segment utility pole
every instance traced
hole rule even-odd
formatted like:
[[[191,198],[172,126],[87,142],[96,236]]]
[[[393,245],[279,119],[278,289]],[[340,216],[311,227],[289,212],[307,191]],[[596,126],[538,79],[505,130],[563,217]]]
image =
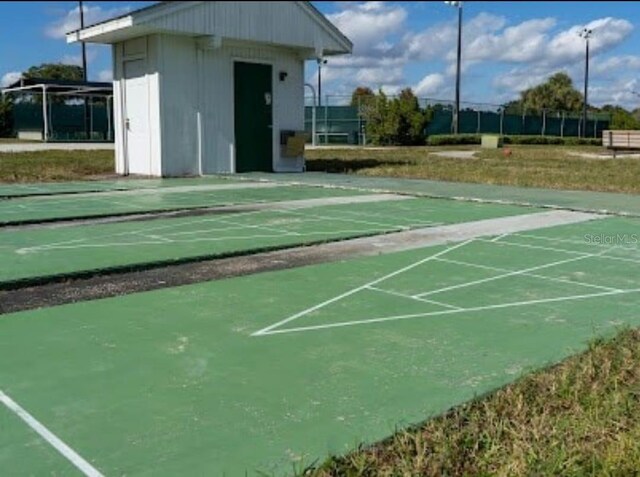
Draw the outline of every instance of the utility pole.
[[[86,45],[84,41],[81,41],[82,61],[83,81],[87,82],[88,79],[87,68]],[[88,118],[89,111],[87,102],[87,98],[85,95],[84,102],[84,121],[85,139],[89,139],[89,116]],[[80,27],[83,30],[85,25],[84,20],[84,16],[83,1],[79,0],[79,5]]]
[[[460,103],[461,69],[462,36],[462,9],[463,1],[446,1],[445,3],[457,8],[458,12],[458,24],[457,47],[456,83],[454,121],[454,134],[458,134],[460,129]]]
[[[585,67],[584,90],[583,117],[583,137],[587,137],[587,119],[588,97],[588,90],[589,68],[589,41],[594,31],[588,28],[584,28],[580,33],[580,35],[585,41]]]
[[[323,64],[327,64],[327,59],[317,58],[318,74],[318,86],[317,90],[318,96],[318,106],[321,106],[322,101],[321,76],[322,66]]]

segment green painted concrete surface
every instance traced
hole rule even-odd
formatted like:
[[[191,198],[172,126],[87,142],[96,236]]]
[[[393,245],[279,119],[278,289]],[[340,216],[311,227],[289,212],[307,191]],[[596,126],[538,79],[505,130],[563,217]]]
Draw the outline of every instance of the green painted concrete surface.
[[[27,221],[35,221],[84,217],[94,217],[151,212],[156,211],[184,209],[264,202],[357,195],[362,193],[355,191],[305,186],[293,186],[283,185],[283,187],[265,188],[247,188],[219,190],[187,191],[183,192],[156,190],[135,194],[131,191],[117,192],[104,192],[79,196],[67,195],[20,198],[0,201],[0,226]]]
[[[417,422],[512,381],[525,372],[550,364],[583,349],[592,337],[614,333],[620,325],[640,325],[640,253],[632,238],[603,245],[586,240],[586,235],[639,233],[638,221],[616,218],[507,236],[495,242],[483,240],[225,280],[15,314],[0,316],[0,388],[105,475],[254,475],[259,470],[285,476],[295,462],[312,462],[330,452],[346,452],[358,443],[382,439],[398,427]],[[0,467],[12,475],[38,474],[42,468],[63,475],[67,465],[62,456],[56,461],[43,446],[29,445],[35,437],[0,410],[3,426],[0,441],[12,450],[0,452]],[[410,297],[426,293],[427,303]]]
[[[471,204],[453,201],[429,199],[410,199],[399,201],[384,201],[360,204],[349,204],[277,211],[266,211],[237,214],[217,215],[95,225],[84,225],[0,232],[0,282],[12,281],[118,267],[199,257],[206,257],[268,248],[294,245],[424,227],[514,215],[533,213],[537,209],[489,204]]]
[[[314,172],[300,174],[291,174],[283,175],[256,173],[239,174],[238,178],[259,179],[291,183],[331,185],[341,187],[425,195],[433,197],[462,198],[527,204],[537,206],[551,206],[571,209],[595,211],[605,211],[640,216],[640,195],[583,191],[573,191],[493,185],[411,179],[360,176],[356,175]]]
[[[45,195],[68,194],[88,192],[105,192],[123,190],[163,188],[187,185],[205,185],[238,182],[231,178],[211,176],[205,177],[185,178],[141,179],[125,179],[86,181],[51,182],[43,183],[24,183],[0,184],[0,197],[16,197],[36,195]]]

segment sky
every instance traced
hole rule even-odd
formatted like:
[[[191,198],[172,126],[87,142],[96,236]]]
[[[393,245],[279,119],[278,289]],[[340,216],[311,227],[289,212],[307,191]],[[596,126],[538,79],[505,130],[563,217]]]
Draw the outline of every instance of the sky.
[[[585,43],[578,33],[585,27],[592,28],[589,101],[597,106],[610,103],[632,108],[640,106],[640,50],[640,2],[543,2],[463,2],[462,98],[463,102],[501,104],[517,97],[521,90],[539,83],[557,71],[565,71],[572,77],[578,90],[583,88]],[[322,94],[347,97],[356,86],[367,86],[393,94],[406,87],[411,87],[419,97],[448,100],[454,97],[457,23],[456,9],[442,1],[404,2],[312,2],[354,42],[353,55],[329,58],[322,71]],[[66,44],[64,33],[79,26],[77,2],[0,2],[0,84],[5,85],[30,66],[46,62],[80,63],[80,46]],[[152,2],[85,2],[85,16],[87,24],[122,14]],[[111,80],[111,52],[109,47],[90,45],[88,51],[90,80]],[[307,62],[306,80],[315,84],[317,80],[316,62]]]

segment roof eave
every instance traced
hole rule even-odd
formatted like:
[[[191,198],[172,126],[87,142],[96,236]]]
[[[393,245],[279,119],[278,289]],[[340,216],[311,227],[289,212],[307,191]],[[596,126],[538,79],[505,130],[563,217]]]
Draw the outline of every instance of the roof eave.
[[[134,26],[133,17],[131,15],[123,17],[117,18],[113,20],[67,33],[66,37],[67,43],[73,43],[83,41],[97,43],[108,43],[107,38],[117,33]]]

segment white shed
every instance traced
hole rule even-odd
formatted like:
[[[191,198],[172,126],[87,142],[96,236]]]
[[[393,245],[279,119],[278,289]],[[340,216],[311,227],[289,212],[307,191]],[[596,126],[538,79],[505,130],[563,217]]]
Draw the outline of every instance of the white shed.
[[[177,1],[160,3],[68,34],[66,40],[111,44],[113,52],[116,171],[121,174],[140,174],[154,176],[178,176],[255,171],[293,172],[304,170],[304,158],[282,145],[287,134],[304,129],[304,60],[352,52],[352,43],[308,1]]]

